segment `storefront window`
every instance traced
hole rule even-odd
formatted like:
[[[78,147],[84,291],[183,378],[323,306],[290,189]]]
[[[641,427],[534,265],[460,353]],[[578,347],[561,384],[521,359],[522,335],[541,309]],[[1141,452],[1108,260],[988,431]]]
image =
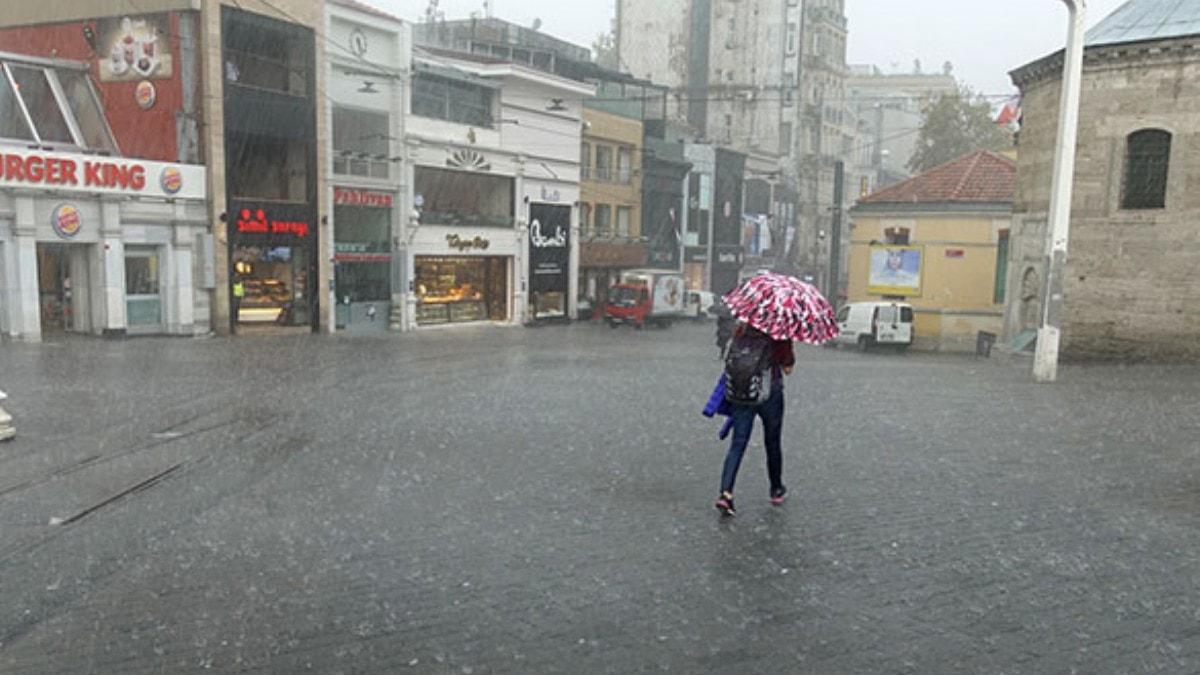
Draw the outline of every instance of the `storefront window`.
[[[283,325],[304,325],[309,324],[308,299],[308,249],[303,246],[275,246],[265,245],[239,245],[233,249],[234,282],[234,297],[237,304],[237,320],[241,323],[275,323]]]
[[[74,144],[74,139],[45,73],[44,69],[10,64],[10,71],[23,99],[41,140],[47,142]]]
[[[390,268],[391,209],[374,207],[341,205],[334,208],[336,290],[339,303],[344,305],[356,302],[377,302],[390,300]]]
[[[514,182],[512,178],[500,176],[417,166],[414,170],[415,196],[421,224],[491,227],[509,227],[513,226]]]
[[[428,257],[418,256],[415,260],[415,288],[418,300],[417,321],[419,325],[427,325],[456,322],[489,320],[502,321],[508,317],[508,280],[507,259],[500,257]]]
[[[333,149],[333,167],[334,173],[385,179],[389,177],[390,170],[389,151],[389,119],[387,114],[339,107],[334,107],[332,113]]]

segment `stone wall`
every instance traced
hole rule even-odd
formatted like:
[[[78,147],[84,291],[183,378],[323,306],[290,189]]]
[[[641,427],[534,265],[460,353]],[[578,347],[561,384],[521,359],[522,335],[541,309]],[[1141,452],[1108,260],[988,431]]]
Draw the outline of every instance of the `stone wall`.
[[[1085,61],[1066,286],[1066,313],[1063,331],[1064,359],[1200,360],[1200,192],[1200,39],[1179,40],[1089,49]],[[1020,135],[1017,191],[1015,195],[1005,325],[1007,338],[1026,327],[1038,310],[1029,306],[1030,284],[1035,284],[1038,307],[1045,268],[1045,236],[1061,83],[1061,57],[1052,57],[1018,70],[1013,77],[1022,90],[1024,121]],[[1165,209],[1125,210],[1120,208],[1127,135],[1144,128],[1160,128],[1173,133]]]

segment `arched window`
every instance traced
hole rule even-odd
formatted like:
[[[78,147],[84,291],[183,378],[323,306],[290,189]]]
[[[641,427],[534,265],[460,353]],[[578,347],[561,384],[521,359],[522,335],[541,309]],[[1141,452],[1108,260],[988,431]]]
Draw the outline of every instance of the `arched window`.
[[[1165,202],[1171,141],[1171,133],[1157,129],[1143,129],[1130,134],[1127,139],[1126,156],[1121,208],[1126,209],[1160,209],[1165,207]]]

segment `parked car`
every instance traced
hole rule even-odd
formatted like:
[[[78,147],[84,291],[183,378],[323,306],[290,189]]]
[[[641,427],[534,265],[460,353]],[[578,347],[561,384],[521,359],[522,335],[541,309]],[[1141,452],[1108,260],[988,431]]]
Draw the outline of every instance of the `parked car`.
[[[717,317],[716,311],[718,300],[714,294],[706,291],[687,291],[685,308],[687,316],[694,319],[708,319]]]
[[[907,347],[913,342],[913,308],[910,304],[893,302],[859,302],[846,304],[837,312],[836,319],[841,333],[835,343],[857,345],[860,349],[865,350],[877,345],[891,345]]]

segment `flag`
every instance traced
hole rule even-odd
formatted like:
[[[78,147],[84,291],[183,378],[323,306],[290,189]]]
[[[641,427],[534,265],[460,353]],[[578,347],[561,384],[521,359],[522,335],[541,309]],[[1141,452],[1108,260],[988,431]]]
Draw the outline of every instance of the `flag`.
[[[1004,103],[999,112],[995,121],[998,126],[1008,126],[1020,120],[1022,114],[1020,96],[1013,96]]]

